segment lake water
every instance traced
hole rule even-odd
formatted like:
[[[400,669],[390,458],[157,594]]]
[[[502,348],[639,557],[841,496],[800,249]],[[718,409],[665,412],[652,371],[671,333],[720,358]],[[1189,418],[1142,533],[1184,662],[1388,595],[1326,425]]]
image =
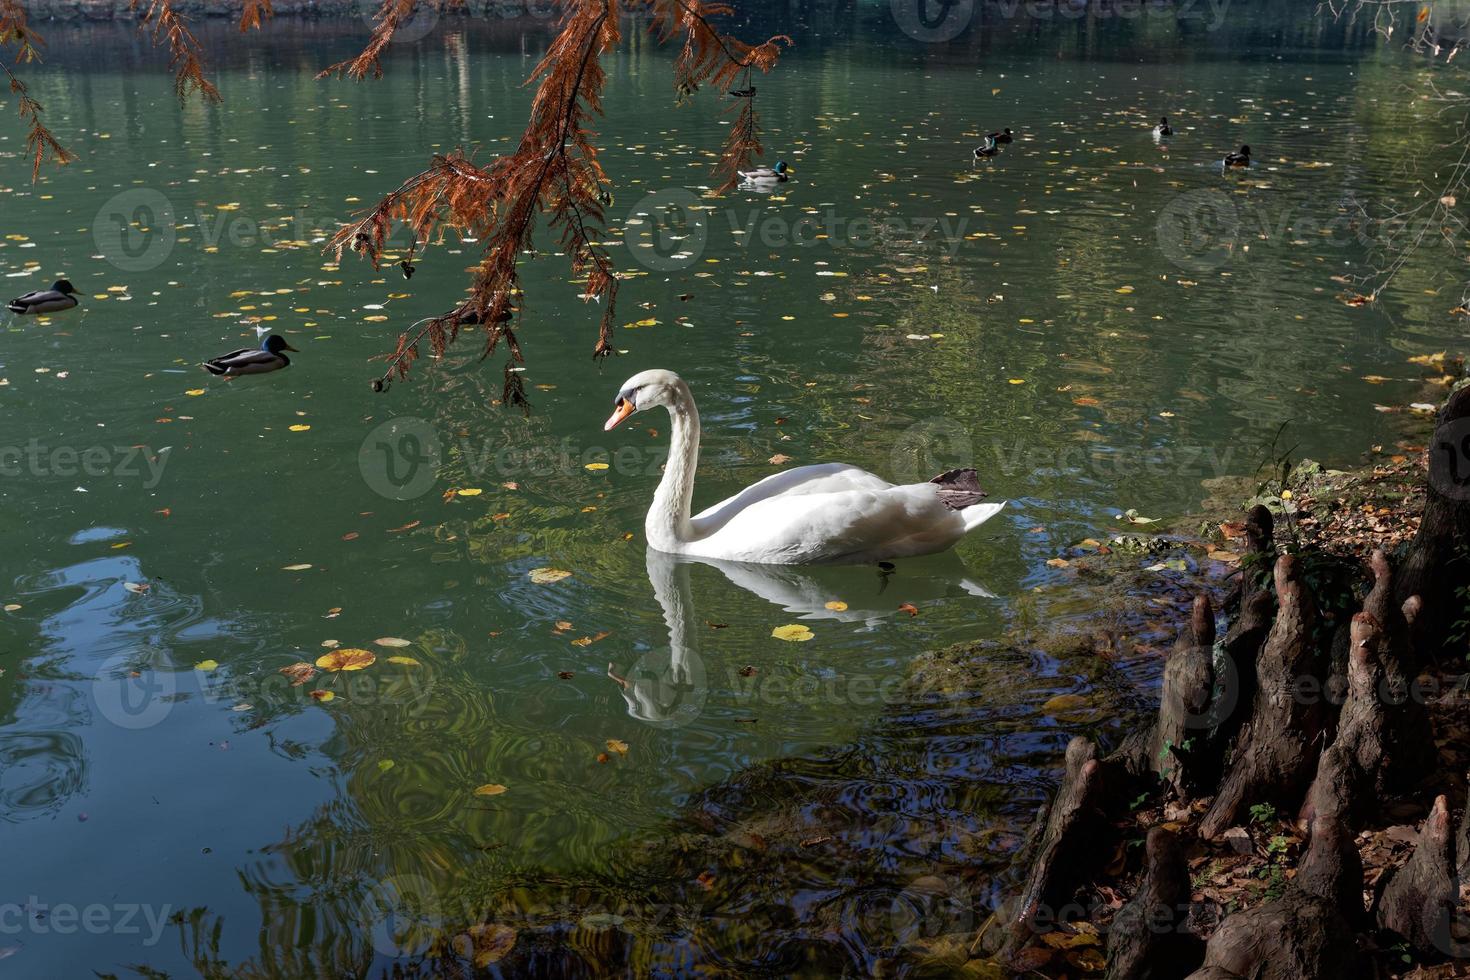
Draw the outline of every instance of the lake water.
[[[605,240],[623,270],[617,359],[590,360],[597,324],[548,239],[524,268],[527,415],[498,406],[503,351],[482,363],[475,334],[380,395],[368,386],[401,329],[458,301],[478,245],[454,240],[427,251],[412,279],[320,251],[336,222],[456,145],[492,154],[515,140],[529,99],[522,82],[548,38],[544,20],[474,27],[449,17],[389,52],[386,80],[358,85],[312,79],[363,37],[357,26],[276,24],[269,38],[206,30],[223,105],[177,104],[163,58],[122,28],[52,28],[47,63],[23,69],[51,124],[82,160],[31,185],[12,103],[0,128],[0,279],[14,295],[66,275],[85,295],[76,312],[3,321],[0,594],[0,904],[0,973],[25,977],[212,966],[250,976],[364,975],[433,945],[384,919],[427,921],[454,933],[471,923],[452,911],[523,890],[574,924],[593,909],[583,883],[649,896],[671,887],[628,855],[654,851],[689,802],[753,765],[815,758],[845,744],[882,759],[899,735],[880,719],[918,651],[1002,633],[1035,589],[1069,581],[1045,562],[1079,540],[1119,531],[1121,511],[1171,518],[1199,506],[1208,477],[1249,473],[1286,450],[1343,465],[1398,437],[1396,408],[1422,396],[1409,356],[1439,350],[1456,337],[1457,261],[1448,249],[1424,250],[1376,308],[1341,302],[1375,257],[1376,215],[1407,206],[1446,157],[1452,122],[1404,93],[1434,69],[1355,30],[1237,2],[1214,23],[1157,16],[1075,22],[989,14],[948,45],[910,40],[877,4],[837,15],[815,6],[750,27],[798,37],[777,74],[757,81],[768,152],[797,171],[776,193],[703,197],[726,120],[711,93],[675,108],[666,53],[638,33],[612,58],[603,141],[615,195]],[[600,429],[622,380],[650,366],[676,370],[690,382],[705,420],[700,507],[786,465],[841,460],[911,480],[972,460],[1003,513],[943,559],[809,573],[677,564],[646,553],[641,525],[667,442],[667,418],[645,414],[611,435]],[[927,790],[966,779],[985,790],[964,804],[1015,826],[1047,792],[1066,737],[1118,725],[1091,670],[1039,656],[1013,664],[967,702],[974,737],[932,743],[934,770],[884,769],[851,806],[857,814],[922,813]],[[285,334],[300,351],[287,371],[225,383],[198,370],[198,361],[255,342],[257,325]],[[376,664],[293,686],[278,670],[332,646],[373,650]],[[666,966],[730,910],[662,924]],[[1040,706],[1072,692],[1103,706],[1088,725],[1061,724]],[[1018,135],[993,161],[970,161],[980,134],[1007,125]],[[1243,142],[1257,154],[1250,173],[1221,175],[1219,156]],[[810,642],[780,642],[773,627],[806,623]],[[1162,145],[1148,131],[1161,113],[1177,131]],[[723,965],[762,961],[737,947]],[[853,947],[839,925],[821,941]]]

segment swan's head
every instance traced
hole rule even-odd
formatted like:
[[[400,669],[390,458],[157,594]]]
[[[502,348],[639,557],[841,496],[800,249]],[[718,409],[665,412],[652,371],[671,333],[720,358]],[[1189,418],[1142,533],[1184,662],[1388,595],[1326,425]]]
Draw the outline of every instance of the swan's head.
[[[687,397],[687,386],[677,374],[667,370],[653,369],[636,374],[625,382],[615,398],[614,411],[605,423],[604,430],[608,431],[616,427],[633,414],[658,406],[672,408],[681,400]]]

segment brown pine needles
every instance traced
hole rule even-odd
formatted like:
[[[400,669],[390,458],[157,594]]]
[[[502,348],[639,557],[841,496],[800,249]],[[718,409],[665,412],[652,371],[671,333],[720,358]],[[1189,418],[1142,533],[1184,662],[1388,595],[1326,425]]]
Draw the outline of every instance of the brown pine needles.
[[[546,222],[582,283],[582,299],[602,304],[594,358],[611,355],[618,273],[600,241],[604,236],[610,182],[600,163],[593,122],[601,113],[606,77],[601,58],[621,42],[621,25],[625,14],[644,13],[660,43],[679,43],[672,80],[681,102],[706,85],[735,99],[725,111],[736,113],[715,172],[718,195],[737,185],[740,173],[762,150],[752,75],[771,71],[790,38],[780,34],[754,46],[722,32],[712,22],[735,12],[722,0],[561,0],[560,30],[525,83],[536,86],[528,121],[514,152],[480,165],[462,150],[433,156],[427,169],[411,177],[338,231],[327,246],[340,262],[344,250],[356,251],[378,268],[393,231],[403,225],[413,234],[410,257],[452,231],[484,243],[466,299],[452,310],[421,322],[400,336],[383,375],[373,383],[378,391],[406,375],[426,341],[434,356],[442,355],[465,325],[479,325],[485,333],[482,357],[489,357],[504,340],[509,354],[505,369],[505,402],[525,403],[516,365],[524,361],[512,321],[522,298],[519,262],[535,252],[533,237],[539,220]],[[144,31],[169,48],[177,93],[182,99],[195,91],[208,101],[220,101],[219,91],[204,73],[202,46],[171,0],[128,0]],[[319,74],[357,80],[382,77],[384,51],[422,3],[441,9],[462,4],[464,0],[380,0],[371,36],[361,52]],[[30,124],[28,151],[34,158],[33,180],[47,154],[61,164],[73,159],[40,121],[41,108],[9,69],[1,64],[20,99],[20,112]],[[0,44],[16,46],[21,61],[33,60],[40,39],[28,26],[18,0],[0,0]],[[274,15],[272,0],[244,0],[239,31],[259,30]]]
[[[48,156],[56,164],[65,165],[75,160],[76,156],[62,146],[42,121],[43,106],[30,95],[27,87],[12,71],[10,67],[0,61],[0,67],[6,74],[11,92],[17,96],[19,117],[28,124],[26,152],[33,162],[32,183],[38,179],[40,167]],[[40,36],[29,27],[26,11],[17,0],[0,0],[0,45],[16,48],[16,63],[39,61],[39,49],[44,43]]]
[[[509,353],[505,368],[505,400],[510,403],[523,402],[517,365],[524,361],[512,321],[513,303],[522,296],[519,261],[535,251],[532,233],[543,216],[582,282],[582,298],[602,304],[594,358],[612,354],[618,277],[609,255],[598,243],[604,234],[609,181],[600,163],[592,123],[601,113],[606,77],[601,57],[620,43],[622,14],[631,10],[646,10],[660,43],[680,42],[674,66],[674,88],[684,98],[706,85],[737,97],[735,121],[716,170],[719,194],[736,185],[739,173],[761,150],[751,75],[775,67],[785,35],[753,46],[720,32],[711,21],[734,12],[726,3],[691,0],[562,0],[563,15],[559,32],[526,82],[536,86],[529,119],[515,151],[479,167],[461,152],[435,157],[429,169],[418,173],[338,232],[329,245],[339,259],[348,248],[361,254],[378,267],[389,236],[400,221],[413,232],[415,250],[451,229],[485,242],[467,299],[453,310],[422,322],[400,336],[383,375],[373,383],[379,391],[407,374],[425,342],[437,357],[458,337],[462,325],[478,324],[485,332],[482,356],[489,357],[504,340]],[[356,79],[381,75],[380,55],[395,31],[413,13],[414,0],[383,0],[372,38],[360,54],[323,72]]]

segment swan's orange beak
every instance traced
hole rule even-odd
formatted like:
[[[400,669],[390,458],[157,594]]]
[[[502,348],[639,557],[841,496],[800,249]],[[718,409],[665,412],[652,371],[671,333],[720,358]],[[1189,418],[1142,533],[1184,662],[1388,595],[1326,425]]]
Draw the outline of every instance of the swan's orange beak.
[[[611,431],[635,412],[634,404],[626,399],[620,398],[616,404],[614,411],[606,421],[604,427],[604,431]]]

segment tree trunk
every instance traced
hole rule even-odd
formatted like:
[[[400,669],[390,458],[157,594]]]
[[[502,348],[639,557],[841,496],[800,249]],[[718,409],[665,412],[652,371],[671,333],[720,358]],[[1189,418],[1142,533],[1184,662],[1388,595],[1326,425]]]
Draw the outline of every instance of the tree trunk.
[[[1465,617],[1466,590],[1470,590],[1470,386],[1452,394],[1441,410],[1429,447],[1429,469],[1425,505],[1420,527],[1407,552],[1398,577],[1396,595],[1399,605],[1416,594],[1424,601],[1414,631],[1426,641],[1419,655],[1435,653],[1447,642],[1456,621]]]
[[[1415,849],[1407,863],[1393,872],[1379,898],[1375,915],[1378,926],[1401,937],[1419,952],[1452,954],[1455,947],[1450,927],[1459,892],[1459,882],[1455,871],[1454,844],[1446,796],[1439,795],[1421,830]]]
[[[1207,596],[1201,594],[1193,602],[1190,624],[1181,634],[1165,666],[1158,720],[1153,739],[1152,766],[1173,789],[1179,799],[1186,800],[1206,787],[1209,751],[1208,740],[1209,712],[1214,685],[1213,650],[1215,639],[1214,611]]]
[[[1201,962],[1204,945],[1185,928],[1190,909],[1191,889],[1185,860],[1177,836],[1163,827],[1150,828],[1146,844],[1145,873],[1137,893],[1115,916],[1108,936],[1106,980],[1180,980]]]
[[[1064,777],[1056,798],[1049,810],[1042,837],[1015,915],[1003,935],[1002,959],[1007,959],[1049,929],[1059,910],[1069,903],[1078,887],[1090,880],[1111,855],[1112,817],[1118,802],[1112,783],[1114,771],[1096,757],[1096,746],[1087,738],[1075,737],[1067,747]]]
[[[1247,805],[1268,802],[1290,811],[1299,806],[1312,779],[1328,714],[1320,688],[1326,667],[1317,647],[1317,615],[1314,600],[1302,581],[1301,567],[1294,556],[1282,555],[1274,568],[1279,611],[1258,663],[1259,688],[1249,722],[1242,731],[1232,763],[1215,800],[1200,824],[1200,836],[1210,840],[1237,823]]]
[[[1251,980],[1355,980],[1365,975],[1365,959],[1359,951],[1348,922],[1335,910],[1333,903],[1292,886],[1281,898],[1225,918],[1209,941],[1203,967],[1190,976],[1189,980],[1223,980],[1227,978],[1247,978]]]

